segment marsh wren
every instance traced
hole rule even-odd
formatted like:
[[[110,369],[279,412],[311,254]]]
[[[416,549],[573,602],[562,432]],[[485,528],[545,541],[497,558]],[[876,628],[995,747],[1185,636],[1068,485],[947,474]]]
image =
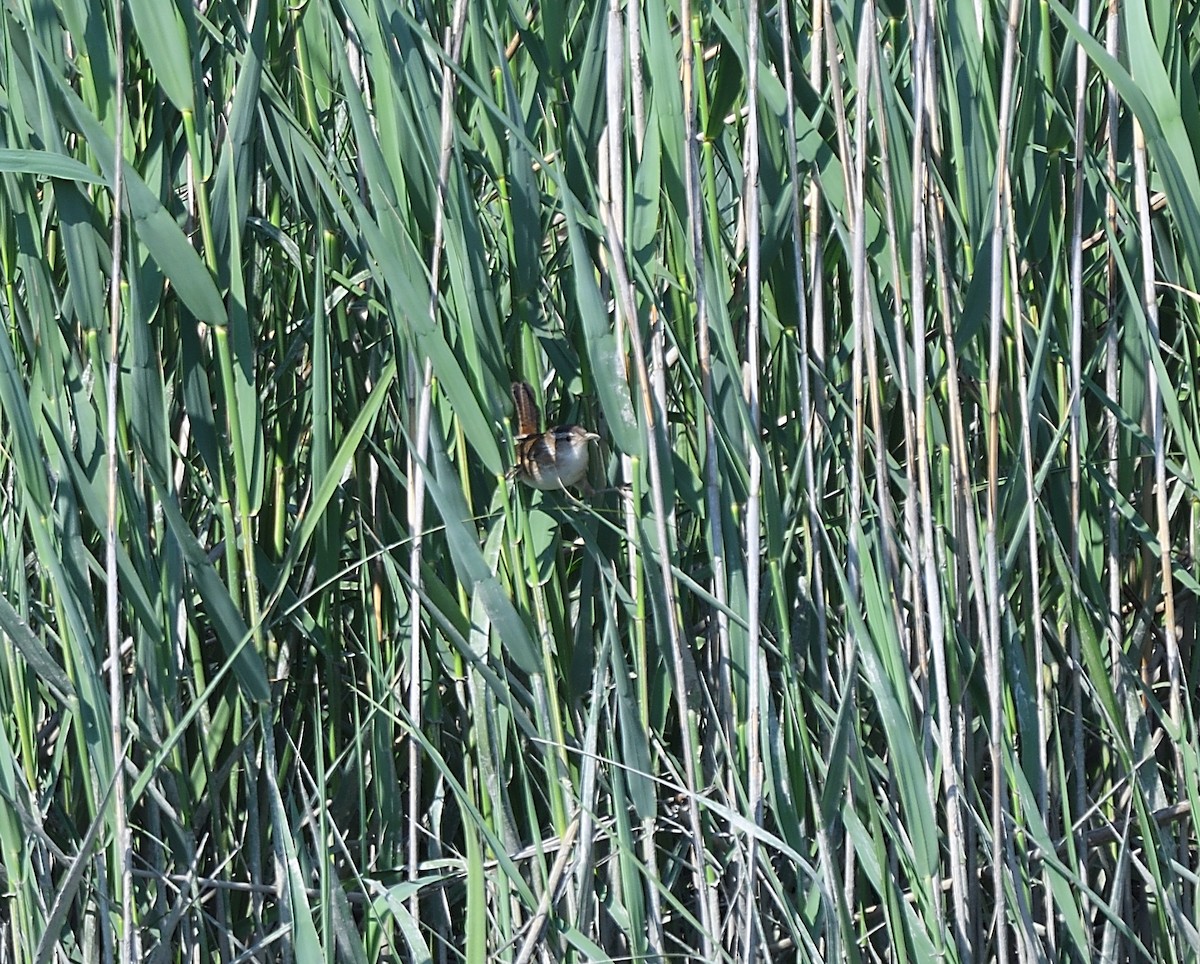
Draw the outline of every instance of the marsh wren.
[[[589,461],[588,443],[600,437],[578,425],[559,425],[542,432],[540,412],[531,386],[526,381],[513,382],[511,388],[517,416],[517,463],[508,473],[509,478],[515,478],[537,489],[552,490],[578,485],[585,493],[592,491],[586,480]]]

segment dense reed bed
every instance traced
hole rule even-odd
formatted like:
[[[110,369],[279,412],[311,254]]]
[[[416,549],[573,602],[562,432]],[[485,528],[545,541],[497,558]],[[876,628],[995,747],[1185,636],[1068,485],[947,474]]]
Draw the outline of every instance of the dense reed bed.
[[[1196,546],[1200,22],[1188,5],[916,2],[533,2],[6,0],[0,13],[0,865],[0,961],[978,961],[1193,960],[1197,957]],[[548,419],[597,431],[589,493],[534,491],[513,481],[512,380],[527,379]]]

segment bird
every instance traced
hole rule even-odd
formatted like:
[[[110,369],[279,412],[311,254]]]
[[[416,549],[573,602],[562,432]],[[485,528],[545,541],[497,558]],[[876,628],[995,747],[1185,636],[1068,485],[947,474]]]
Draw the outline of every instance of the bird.
[[[517,461],[507,475],[540,490],[554,490],[577,485],[585,494],[592,491],[586,480],[589,463],[589,443],[600,436],[577,424],[561,425],[542,431],[540,412],[531,386],[525,381],[515,381],[510,385],[517,416]]]

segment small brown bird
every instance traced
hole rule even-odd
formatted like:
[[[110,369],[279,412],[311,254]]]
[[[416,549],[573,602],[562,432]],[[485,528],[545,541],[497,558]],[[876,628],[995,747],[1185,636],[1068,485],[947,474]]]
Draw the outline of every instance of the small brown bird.
[[[511,390],[517,412],[517,464],[508,472],[508,477],[515,478],[537,489],[548,490],[577,486],[586,493],[592,491],[586,480],[589,461],[588,443],[600,437],[578,425],[560,425],[543,432],[541,428],[541,417],[531,386],[525,381],[512,382]]]

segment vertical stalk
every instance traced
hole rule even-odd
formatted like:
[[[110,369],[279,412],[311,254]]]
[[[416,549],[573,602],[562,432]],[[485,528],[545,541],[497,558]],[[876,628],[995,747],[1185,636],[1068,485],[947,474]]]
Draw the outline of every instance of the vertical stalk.
[[[747,571],[747,622],[745,665],[747,674],[746,741],[746,764],[748,772],[748,815],[754,826],[762,826],[764,773],[760,747],[762,666],[760,646],[762,541],[760,520],[762,478],[760,376],[761,305],[758,74],[760,13],[758,0],[749,0],[747,43],[747,119],[744,134],[744,160],[742,205],[747,247],[748,312],[747,351],[744,390],[750,416],[746,444],[749,461],[749,477],[743,541]],[[750,964],[756,957],[756,938],[761,925],[756,894],[758,839],[753,833],[748,838],[743,880],[743,961]]]
[[[695,41],[690,0],[681,0],[681,72],[684,112],[685,190],[688,208],[689,254],[692,266],[702,393],[704,401],[705,496],[711,542],[714,596],[720,604],[727,602],[726,569],[717,446],[715,433],[712,364],[706,285],[705,256],[695,124]],[[700,911],[704,957],[711,960],[715,955],[716,922],[715,893],[706,880],[704,846],[698,806],[694,795],[689,794],[689,822],[691,826],[695,859],[693,873]],[[676,657],[676,684],[683,714],[681,721],[685,747],[690,745],[686,732],[693,710],[687,706],[687,683],[680,662],[682,641],[676,631],[676,616],[673,605],[667,619],[672,633],[672,650]],[[729,626],[722,605],[718,605],[716,614],[720,652],[727,655],[729,646]],[[685,758],[689,783],[694,787],[697,776],[690,752]],[[668,586],[673,584],[668,559],[663,555],[664,575]],[[651,403],[647,386],[643,389],[647,411]],[[652,444],[649,449],[653,465],[657,458]],[[655,511],[661,525],[662,515]],[[665,552],[665,540],[660,549]]]
[[[610,211],[607,229],[610,234],[626,225],[624,90],[625,39],[621,27],[621,0],[610,0],[607,29],[608,41],[605,70],[607,127],[602,143],[608,148],[604,166],[608,176],[600,179],[601,204]],[[639,618],[634,623],[633,653],[643,724],[647,726],[649,702],[647,662],[645,576],[637,549],[639,525],[638,508],[642,503],[640,470],[636,460],[621,454],[622,478],[631,488],[630,497],[622,499],[630,597],[636,601]],[[661,899],[657,882],[656,814],[650,812],[642,816],[642,857],[647,867],[645,894],[650,907],[646,939],[651,954],[658,958],[665,952]],[[628,34],[629,93],[633,108],[634,155],[640,162],[645,133],[644,96],[640,43],[640,4],[634,0],[625,8]],[[650,406],[657,411],[666,411],[663,353],[663,329],[653,303],[650,307],[650,349],[652,362]],[[640,324],[632,291],[627,291],[625,311],[617,310],[614,325],[617,344],[624,343],[626,326],[636,329]],[[670,530],[675,531],[673,503],[666,520]],[[624,265],[611,265],[619,280]],[[649,432],[649,449],[658,443]]]
[[[959,390],[960,374],[955,337],[955,316],[951,298],[951,271],[941,197],[936,179],[925,176],[925,188],[930,194],[929,208],[934,247],[934,262],[942,330],[942,348],[945,353],[947,414],[950,430],[949,498],[953,537],[960,538],[959,529],[965,532],[967,548],[965,565],[957,552],[956,579],[947,589],[947,600],[971,596],[974,601],[974,624],[963,614],[956,623],[964,633],[978,636],[984,649],[989,645],[985,592],[970,590],[984,585],[977,506],[970,469],[963,401]],[[958,939],[972,948],[982,947],[983,935],[982,909],[978,886],[967,889],[966,881],[975,879],[977,860],[973,846],[961,842],[956,845],[964,860],[951,863],[952,887],[961,876],[961,893],[955,890],[956,903],[961,900]],[[963,701],[949,702],[951,684],[946,657],[955,651],[944,643],[934,648],[935,668],[940,657],[944,679],[944,724],[953,743],[948,747],[957,783],[963,783],[963,774],[968,772],[967,722]],[[932,58],[927,58],[928,149],[934,157],[939,153],[940,135],[936,114],[932,108]],[[965,841],[973,832],[973,825],[965,819],[961,806],[962,792],[948,793],[948,811],[959,818],[959,832],[952,840]],[[926,531],[931,549],[930,562],[936,566],[937,553],[945,549]],[[925,359],[918,354],[918,364],[925,366]],[[926,417],[922,402],[921,417]],[[922,458],[922,468],[929,463]]]
[[[667,529],[663,474],[659,459],[660,443],[665,443],[664,419],[660,418],[652,396],[645,349],[636,320],[632,288],[625,265],[623,243],[609,207],[603,205],[601,212],[608,238],[616,280],[617,311],[626,315],[647,437],[647,457],[650,481],[650,494],[657,540],[661,579],[664,587],[664,615],[668,631],[674,685],[680,706],[680,733],[683,749],[689,827],[694,860],[692,868],[700,914],[706,960],[715,952],[713,942],[717,934],[716,923],[715,888],[709,885],[707,874],[707,857],[699,811],[700,779],[700,755],[696,736],[698,712],[687,696],[696,688],[699,677],[690,649],[685,646],[678,608],[672,562],[670,534]]]
[[[968,905],[964,824],[961,801],[962,760],[955,737],[955,715],[950,702],[951,682],[948,664],[943,588],[935,555],[934,513],[931,477],[928,416],[930,404],[925,333],[925,280],[928,269],[927,225],[930,145],[934,138],[934,64],[932,33],[934,18],[932,0],[924,0],[919,6],[914,48],[914,113],[912,195],[913,224],[911,254],[912,275],[911,298],[914,411],[914,439],[917,475],[916,513],[919,520],[918,565],[924,588],[936,707],[934,730],[941,759],[941,778],[954,915],[952,928],[959,958],[971,960],[972,944],[968,928],[971,913]],[[946,331],[948,382],[951,413],[959,411],[952,334]],[[945,262],[939,257],[939,289],[944,300],[940,308],[947,330],[950,326]],[[935,236],[940,236],[941,221],[935,210],[932,218]]]
[[[1071,310],[1068,363],[1070,384],[1068,445],[1069,473],[1069,563],[1073,580],[1078,584],[1080,571],[1079,521],[1080,517],[1081,453],[1080,436],[1082,365],[1083,285],[1082,244],[1085,173],[1084,168],[1087,68],[1087,60],[1082,50],[1076,47],[1076,76],[1073,163],[1074,191],[1070,259]],[[1076,847],[1081,877],[1086,880],[1086,847],[1082,834],[1085,822],[1078,818],[1085,810],[1085,782],[1083,700],[1082,674],[1072,673],[1070,691],[1072,767],[1070,812],[1077,828]],[[1067,622],[1072,665],[1080,667],[1081,651],[1080,635],[1074,619]],[[1079,0],[1076,19],[1088,30],[1090,21],[1090,0]],[[1081,889],[1080,902],[1085,914],[1089,900],[1086,891]]]
[[[1147,327],[1148,347],[1147,376],[1154,464],[1154,498],[1163,600],[1163,632],[1168,680],[1168,713],[1175,732],[1182,726],[1181,672],[1174,599],[1164,442],[1164,413],[1158,367],[1153,356],[1159,351],[1160,335],[1149,198],[1145,140],[1141,125],[1134,123],[1135,200],[1141,246],[1143,307]],[[1183,786],[1185,771],[1177,746],[1174,752],[1177,786]]]
[[[853,328],[851,343],[851,400],[849,416],[851,420],[850,475],[846,540],[846,563],[849,592],[848,605],[858,607],[860,572],[857,534],[861,526],[861,408],[862,348],[861,320],[862,314],[860,261],[852,247],[862,240],[862,227],[856,220],[862,196],[854,174],[841,72],[843,56],[838,44],[829,0],[821,0],[825,28],[823,32],[825,57],[828,65],[829,81],[846,204],[852,248],[851,321]],[[853,631],[846,631],[841,652],[841,701],[856,702],[855,647],[856,641]],[[847,906],[855,906],[856,852],[847,836],[844,840],[844,898]]]
[[[817,625],[817,637],[813,657],[817,662],[822,698],[829,702],[831,695],[831,679],[823,561],[821,557],[822,540],[818,540],[816,534],[822,524],[821,516],[824,500],[824,465],[818,470],[815,457],[822,445],[824,425],[828,417],[824,380],[818,377],[814,387],[811,377],[813,371],[823,374],[825,367],[825,296],[823,226],[823,197],[816,176],[810,178],[806,197],[809,255],[808,288],[811,300],[806,329],[801,334],[801,397],[808,402],[803,412],[808,436],[804,457],[805,480],[808,489],[809,555],[806,561],[811,577],[811,589]],[[813,4],[813,24],[810,45],[812,51],[808,79],[812,89],[821,91],[824,59],[816,52],[823,50],[827,5],[824,1]],[[789,142],[794,153],[795,123],[789,114]],[[797,276],[803,301],[803,276]]]
[[[901,612],[901,602],[909,597],[914,614],[925,613],[923,585],[914,563],[918,555],[918,517],[915,457],[915,422],[907,355],[902,349],[905,343],[904,312],[906,280],[899,261],[900,239],[896,217],[894,185],[891,170],[891,155],[879,63],[879,42],[869,44],[866,52],[870,59],[871,92],[880,157],[878,167],[884,199],[886,235],[891,241],[888,246],[893,297],[893,338],[897,349],[895,363],[899,392],[903,438],[903,464],[909,497],[904,500],[904,540],[909,552],[902,558],[896,542],[890,497],[880,500],[890,578],[894,587],[893,600],[894,617],[906,643],[910,664],[916,662],[926,691],[921,698],[928,705],[927,638],[923,619],[905,620]],[[869,377],[872,393],[872,416],[876,432],[876,462],[882,475],[887,473],[887,429],[882,416],[881,387],[872,328],[868,352]]]
[[[1048,819],[1048,777],[1046,767],[1046,745],[1045,722],[1041,714],[1045,701],[1043,676],[1044,638],[1042,627],[1041,580],[1037,530],[1038,507],[1034,476],[1024,336],[1024,310],[1019,282],[1019,253],[1010,186],[1006,185],[1004,192],[1005,232],[1008,272],[1013,281],[1011,293],[1019,417],[1019,443],[1027,502],[1027,527],[1032,623],[1031,629],[1034,639],[1033,672],[1035,676],[1035,697],[1037,717],[1036,736],[1040,771],[1037,789],[1037,802],[1043,821]],[[1023,942],[1017,949],[1023,961],[1037,956],[1039,939],[1033,932],[1033,922],[1025,896],[1027,889],[1033,889],[1034,873],[1017,875],[1012,838],[1010,834],[1006,839],[1006,860],[1015,875],[1014,888]],[[1053,933],[1053,924],[1043,921],[1048,939]],[[1046,886],[1050,882],[1046,868]]]
[[[991,246],[992,262],[987,389],[987,455],[985,548],[987,575],[988,636],[985,646],[986,685],[989,696],[989,753],[992,772],[992,790],[990,803],[992,884],[994,905],[995,953],[998,960],[1008,960],[1008,932],[1004,881],[1007,832],[1005,822],[1007,784],[1002,749],[1004,727],[1003,702],[1001,614],[1004,607],[1000,584],[998,535],[1000,466],[999,462],[1001,350],[1005,303],[1003,297],[1005,273],[1003,251],[1006,188],[1008,181],[1008,164],[1016,35],[1023,6],[1022,0],[1010,0],[1003,57],[998,124],[997,168],[993,187],[994,197]]]
[[[408,508],[412,541],[409,560],[410,597],[409,602],[410,625],[407,702],[410,724],[419,730],[423,721],[422,702],[423,669],[420,613],[423,608],[421,593],[425,490],[424,468],[430,431],[433,363],[426,357],[421,376],[414,437],[417,451],[408,458],[407,473],[410,480]],[[459,61],[468,0],[456,0],[452,24],[443,37],[443,59],[441,75],[440,146],[430,261],[428,313],[429,323],[436,325],[440,291],[439,286],[447,186],[452,147],[454,93],[456,88],[452,66]],[[421,805],[421,745],[410,738],[407,763],[408,789],[407,865],[409,880],[416,879],[420,869],[420,846],[423,809]],[[419,920],[419,897],[415,892],[409,902],[411,911]]]
[[[633,129],[635,157],[639,162],[642,157],[646,126],[645,107],[645,91],[642,68],[641,31],[641,0],[629,0],[626,6],[626,18],[628,34],[628,60],[630,72],[630,98],[633,114]],[[613,8],[619,11],[619,5],[614,3]]]
[[[212,325],[226,413],[229,448],[233,459],[233,490],[237,519],[236,523],[230,518],[228,506],[229,492],[227,463],[223,459],[221,474],[222,516],[227,538],[226,557],[230,573],[230,590],[237,595],[241,592],[243,579],[249,622],[257,652],[267,657],[262,623],[251,511],[249,478],[238,394],[229,339],[229,322]],[[187,146],[192,193],[196,206],[195,217],[200,229],[205,264],[215,277],[218,273],[217,254],[213,236],[207,188],[199,168],[200,153],[193,111],[183,109],[181,113]],[[239,573],[237,558],[240,543],[243,573]]]
[[[117,558],[117,459],[118,384],[120,377],[119,343],[121,314],[124,103],[124,64],[123,1],[113,0],[115,58],[114,153],[112,184],[111,265],[109,300],[109,351],[106,393],[106,518],[105,551],[106,607],[111,750],[114,762],[114,833],[116,904],[121,907],[121,926],[118,949],[121,964],[127,964],[136,957],[134,946],[132,872],[132,837],[128,817],[124,769],[125,749]]]
[[[1110,660],[1116,685],[1124,676],[1119,670],[1122,653],[1121,640],[1121,587],[1119,534],[1120,512],[1114,499],[1108,507],[1107,558]],[[1105,262],[1106,299],[1105,304],[1105,395],[1114,401],[1119,400],[1119,343],[1120,329],[1117,312],[1120,279],[1114,247],[1109,242]],[[1107,80],[1105,84],[1106,120],[1106,181],[1113,186],[1117,185],[1118,165],[1119,102],[1114,82]],[[1118,418],[1114,406],[1105,410],[1106,474],[1111,491],[1118,492],[1120,439]],[[1118,0],[1109,0],[1106,21],[1106,49],[1114,58],[1118,52],[1120,32],[1120,13]],[[1108,238],[1117,238],[1117,199],[1112,189],[1105,196],[1105,216]]]
[[[792,261],[801,329],[798,333],[800,377],[800,416],[805,427],[802,461],[806,495],[807,525],[802,528],[806,582],[802,585],[816,618],[816,652],[824,656],[827,649],[822,570],[816,557],[818,550],[816,534],[821,523],[814,465],[814,443],[821,421],[814,409],[810,381],[809,333],[805,326],[808,316],[802,216],[805,208],[802,196],[797,144],[795,79],[793,71],[792,28],[789,21],[791,4],[779,5],[780,31],[782,42],[785,92],[787,101],[786,132],[788,174],[792,192]],[[828,827],[822,819],[816,822],[816,838],[822,879],[826,885],[823,890],[833,904],[830,919],[837,922],[828,928],[827,960],[840,960],[840,934],[853,938],[846,904],[839,898],[844,889],[837,884],[838,868]],[[816,800],[817,794],[811,770],[806,768],[806,781],[810,795]],[[824,693],[828,687],[828,669],[823,665],[818,673]],[[810,218],[819,216],[819,204],[807,207]],[[822,4],[814,5],[814,16],[820,17]],[[810,196],[816,194],[815,180],[809,187]],[[819,69],[820,57],[813,57],[814,69]],[[815,30],[819,34],[819,20]]]

